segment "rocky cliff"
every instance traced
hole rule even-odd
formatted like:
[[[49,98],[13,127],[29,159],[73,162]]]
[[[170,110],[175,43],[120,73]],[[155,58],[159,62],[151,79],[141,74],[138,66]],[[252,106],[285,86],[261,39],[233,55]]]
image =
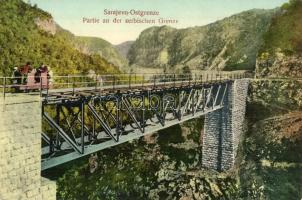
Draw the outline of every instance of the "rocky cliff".
[[[130,65],[136,65],[144,67],[167,67],[180,68],[184,66],[188,66],[192,69],[222,69],[226,70],[249,69],[254,69],[256,61],[256,57],[262,43],[263,35],[267,30],[270,24],[272,17],[277,10],[259,10],[255,9],[240,13],[208,25],[200,27],[194,27],[183,29],[175,29],[167,26],[150,28],[143,31],[131,47],[128,56]]]
[[[244,199],[279,199],[283,200],[292,199],[301,199],[302,178],[300,175],[302,171],[302,104],[301,106],[302,98],[301,94],[302,88],[302,81],[294,81],[286,80],[282,81],[264,80],[258,80],[251,83],[250,88],[250,92],[247,110],[247,122],[248,131],[243,137],[241,149],[237,167],[240,187],[240,196]]]

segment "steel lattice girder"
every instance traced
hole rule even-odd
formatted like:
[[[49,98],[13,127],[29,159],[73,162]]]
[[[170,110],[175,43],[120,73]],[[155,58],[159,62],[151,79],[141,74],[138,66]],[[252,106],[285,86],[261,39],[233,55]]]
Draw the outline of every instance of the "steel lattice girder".
[[[118,90],[116,93],[102,94],[102,93],[86,97],[81,96],[77,99],[70,101],[67,99],[52,104],[48,102],[43,103],[42,115],[45,122],[50,128],[51,132],[42,134],[43,145],[42,148],[42,169],[44,170],[78,158],[143,136],[203,115],[222,108],[224,100],[230,81],[223,81],[225,82],[197,85],[192,85],[187,87],[155,89],[151,90],[130,91],[122,93]],[[46,107],[51,104],[56,106],[56,114],[54,118],[46,112]],[[77,128],[75,124],[79,125]]]

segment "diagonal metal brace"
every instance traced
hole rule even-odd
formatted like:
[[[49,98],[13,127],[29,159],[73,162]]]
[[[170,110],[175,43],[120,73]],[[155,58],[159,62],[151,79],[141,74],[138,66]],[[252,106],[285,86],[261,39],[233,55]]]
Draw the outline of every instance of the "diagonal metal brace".
[[[122,97],[122,102],[124,105],[130,117],[135,123],[141,132],[144,133],[143,129],[142,128],[140,125],[139,121],[137,120],[134,113],[131,109],[129,104],[130,104],[126,98]]]
[[[104,129],[105,133],[106,133],[111,137],[117,142],[118,142],[118,138],[113,135],[115,134],[112,134],[111,129],[103,120],[98,114],[94,108],[89,102],[87,105],[89,110],[90,110],[96,120],[101,124]]]
[[[83,152],[82,152],[75,142],[71,139],[65,131],[52,119],[47,113],[43,112],[43,116],[45,120],[49,123],[50,126],[54,128],[65,141],[76,151],[81,154],[85,153]]]
[[[48,137],[43,131],[41,135],[43,140],[44,140],[49,146],[51,142],[49,137]]]

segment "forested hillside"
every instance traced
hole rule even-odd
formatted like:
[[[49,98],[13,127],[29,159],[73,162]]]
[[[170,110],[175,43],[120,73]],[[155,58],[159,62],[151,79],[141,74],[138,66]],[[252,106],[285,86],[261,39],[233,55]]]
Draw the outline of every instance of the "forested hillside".
[[[22,65],[29,61],[36,67],[43,63],[51,66],[55,74],[60,75],[78,73],[87,73],[90,69],[98,73],[107,73],[118,72],[117,68],[99,55],[94,54],[88,55],[78,51],[70,41],[65,39],[62,34],[58,34],[55,30],[47,30],[47,24],[55,24],[50,14],[37,8],[36,6],[29,5],[20,0],[11,0],[7,1],[1,0],[0,5],[0,75],[10,76],[12,72],[13,67]]]
[[[289,3],[284,4],[281,8],[281,10],[273,19],[268,31],[264,37],[264,42],[259,52],[257,63],[257,75],[261,77],[302,77],[302,68],[301,70],[302,62],[302,0],[290,0]]]

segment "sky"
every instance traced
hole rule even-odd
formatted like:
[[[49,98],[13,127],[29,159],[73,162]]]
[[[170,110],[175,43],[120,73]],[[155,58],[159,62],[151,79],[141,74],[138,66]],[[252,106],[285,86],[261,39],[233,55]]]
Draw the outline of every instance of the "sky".
[[[139,36],[140,32],[149,27],[154,26],[168,25],[177,28],[182,28],[205,25],[243,11],[255,8],[268,9],[274,8],[280,6],[288,0],[186,0],[99,0],[24,0],[26,2],[30,1],[31,4],[37,4],[38,7],[49,12],[60,26],[70,31],[74,34],[80,36],[91,36],[103,38],[113,44],[119,44],[126,41],[134,40]],[[159,16],[149,16],[141,17],[136,15],[118,16],[122,21],[122,23],[113,23],[113,19],[117,16],[109,16],[104,14],[105,9],[112,11],[113,10],[129,11],[133,10],[138,11],[155,11],[159,12]],[[133,24],[125,23],[125,19],[151,19],[155,20],[156,24]],[[177,23],[168,24],[166,23],[158,23],[158,18],[177,20]],[[89,19],[100,19],[99,23],[83,23],[84,18]],[[103,23],[102,19],[109,19],[110,23]]]

